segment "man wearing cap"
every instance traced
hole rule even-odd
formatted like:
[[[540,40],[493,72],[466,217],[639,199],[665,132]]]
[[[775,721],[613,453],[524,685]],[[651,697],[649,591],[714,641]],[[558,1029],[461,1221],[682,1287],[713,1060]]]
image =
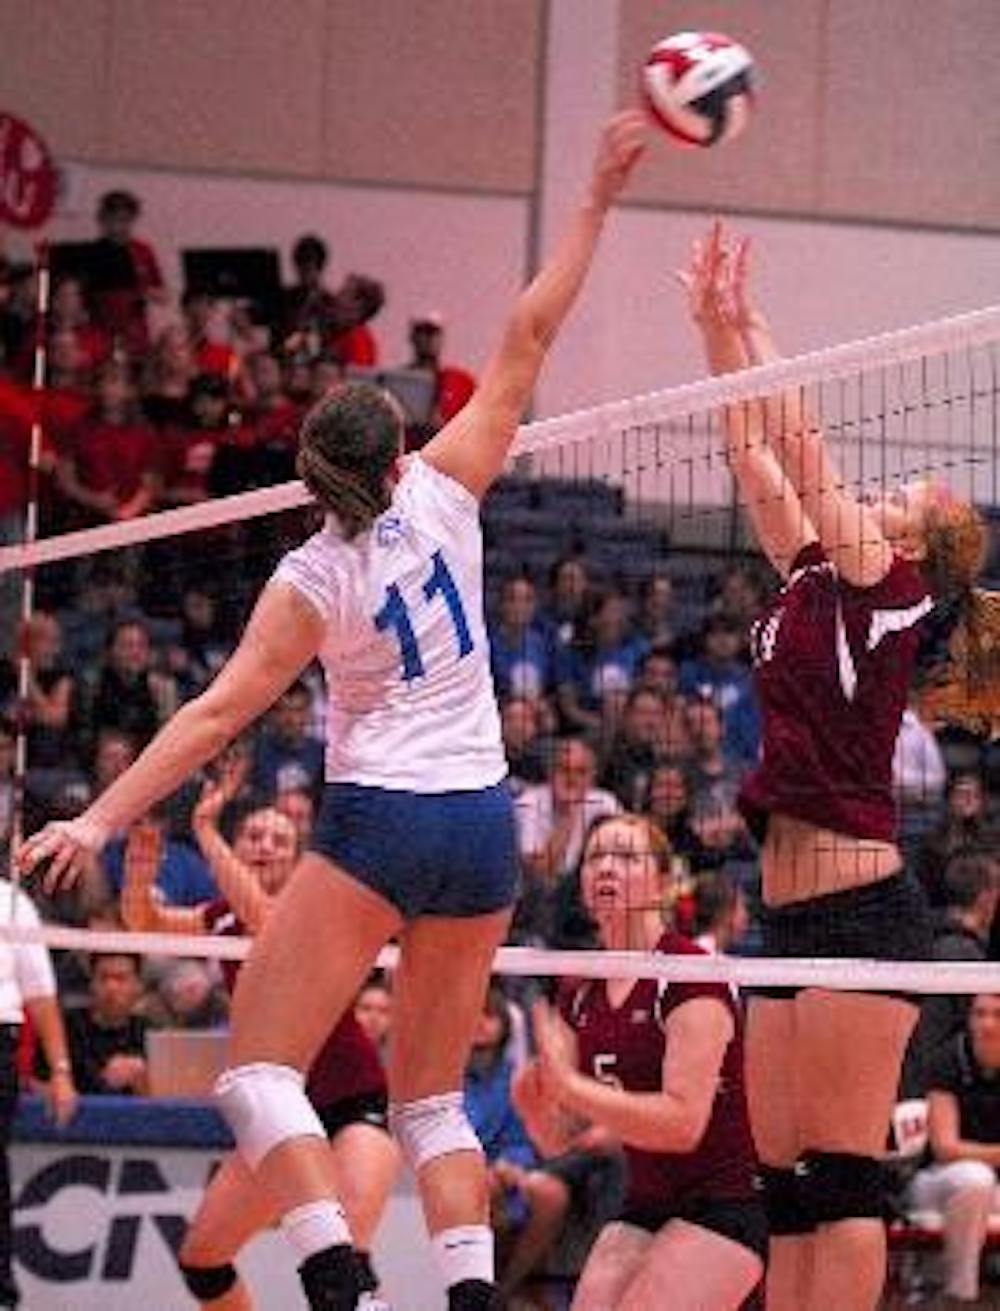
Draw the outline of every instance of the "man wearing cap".
[[[428,311],[411,318],[409,336],[413,356],[407,367],[432,372],[435,377],[435,395],[431,421],[434,431],[446,423],[466,405],[475,390],[476,381],[472,374],[462,368],[441,363],[444,334],[444,319],[438,311]]]

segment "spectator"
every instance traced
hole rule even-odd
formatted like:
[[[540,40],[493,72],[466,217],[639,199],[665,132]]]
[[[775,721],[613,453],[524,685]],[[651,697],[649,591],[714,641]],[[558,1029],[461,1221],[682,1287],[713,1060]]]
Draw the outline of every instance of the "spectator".
[[[539,709],[539,702],[522,696],[514,696],[501,703],[501,729],[509,773],[508,781],[516,796],[527,787],[544,783],[546,750],[552,750],[548,738],[541,733]]]
[[[189,418],[188,401],[190,386],[197,372],[193,351],[185,328],[179,324],[170,324],[162,330],[155,341],[143,374],[142,408],[146,418],[159,431],[186,426]]]
[[[745,896],[739,881],[724,870],[701,874],[695,882],[694,895],[695,903],[694,928],[696,944],[709,954],[726,954],[739,947],[751,924]]]
[[[356,997],[354,1009],[355,1019],[379,1053],[385,1063],[392,1025],[392,992],[388,976],[382,970],[374,970]]]
[[[434,401],[429,423],[430,432],[435,431],[447,422],[467,404],[475,389],[476,380],[470,372],[457,366],[443,363],[444,320],[438,312],[428,312],[410,319],[409,340],[412,355],[406,367],[431,373],[434,379]]]
[[[686,697],[713,698],[722,715],[726,755],[746,766],[756,763],[760,748],[760,724],[749,668],[741,657],[745,635],[738,622],[724,613],[716,613],[707,620],[703,633],[701,656],[682,662],[679,683],[680,690]]]
[[[292,789],[314,790],[322,783],[324,762],[324,744],[309,734],[311,698],[305,683],[300,679],[291,685],[278,699],[268,716],[265,725],[256,742],[253,776],[254,787],[261,795],[270,796]]]
[[[140,202],[133,193],[115,189],[101,196],[96,217],[100,235],[90,248],[86,280],[91,295],[96,322],[109,333],[114,343],[133,358],[139,358],[149,350],[150,338],[147,310],[149,303],[165,303],[166,291],[158,260],[153,247],[133,234],[141,210]]]
[[[229,1014],[229,1001],[216,963],[207,960],[174,958],[158,974],[153,995],[149,999],[145,1012],[148,1018],[159,1027],[205,1030],[224,1028],[227,1023]]]
[[[348,366],[373,367],[379,362],[378,344],[368,325],[384,307],[385,293],[382,284],[375,279],[363,274],[352,273],[347,276],[335,294],[336,310],[332,330],[323,343],[323,353],[329,356],[343,368]]]
[[[944,883],[947,900],[943,919],[936,927],[931,958],[942,961],[983,961],[988,959],[991,932],[1000,899],[1000,867],[994,854],[954,855],[948,863]],[[905,1095],[917,1097],[925,1095],[929,1074],[942,1049],[965,1027],[969,1009],[969,998],[964,995],[929,994],[922,999],[919,1020],[910,1041],[902,1078]]]
[[[497,622],[489,626],[491,666],[497,697],[501,702],[513,696],[534,700],[548,693],[552,684],[552,667],[550,646],[540,626],[536,623],[537,601],[535,586],[525,575],[505,579],[502,585]]]
[[[163,499],[169,505],[197,503],[212,495],[223,495],[242,490],[253,483],[252,465],[253,459],[250,433],[241,427],[240,414],[231,403],[229,382],[216,374],[201,372],[192,380],[189,391],[187,418],[181,425],[169,428],[164,434],[164,482]]]
[[[648,794],[651,776],[656,767],[664,758],[665,705],[661,698],[652,691],[635,688],[629,694],[620,725],[613,738],[602,778],[602,785],[615,794],[627,810],[641,809]]]
[[[155,436],[139,411],[134,387],[126,367],[114,359],[103,367],[98,378],[97,404],[91,415],[83,420],[59,455],[55,478],[60,492],[67,501],[71,525],[78,528],[135,518],[151,509],[158,490],[158,455]]]
[[[635,686],[655,693],[662,697],[666,705],[671,706],[682,703],[678,695],[679,674],[678,667],[669,647],[655,642],[642,658],[637,672]]]
[[[186,700],[203,690],[219,670],[232,649],[233,642],[227,633],[219,615],[219,604],[214,589],[206,583],[192,583],[184,590],[180,607],[181,628],[177,641],[172,644],[168,653],[169,668],[178,685],[178,693],[181,700]]]
[[[689,781],[683,769],[675,764],[667,763],[656,768],[650,776],[645,803],[641,809],[653,820],[669,841],[675,857],[691,863],[703,849],[691,825]]]
[[[84,1093],[143,1095],[148,1091],[145,1045],[148,1022],[138,1013],[143,995],[139,958],[125,953],[101,953],[91,957],[89,1001],[87,1007],[69,1012],[66,1019],[70,1058],[77,1088]],[[39,1078],[48,1077],[48,1068],[44,1059],[38,1066]]]
[[[189,907],[217,899],[219,892],[208,865],[202,855],[187,842],[167,837],[166,824],[162,818],[150,818],[147,822],[161,833],[160,862],[155,878],[156,894],[166,906]],[[110,840],[101,856],[110,888],[116,897],[122,893],[125,875],[125,838],[121,836]]]
[[[563,721],[572,731],[599,732],[609,717],[613,723],[637,675],[640,664],[648,649],[644,639],[634,636],[630,630],[628,599],[621,592],[613,589],[596,596],[593,600],[585,628],[575,639],[572,645],[561,647],[557,653],[556,672],[558,704]]]
[[[945,815],[941,821],[927,836],[921,845],[917,859],[917,872],[932,907],[940,907],[947,901],[944,878],[950,858],[958,852],[995,850],[1000,837],[1000,828],[990,810],[989,801],[982,777],[976,772],[960,772],[952,776],[947,786]]]
[[[337,306],[334,294],[323,285],[323,275],[329,258],[327,244],[318,236],[307,234],[297,239],[292,251],[292,260],[296,276],[296,282],[284,291],[282,313],[279,328],[280,340],[285,347],[289,338],[301,339],[308,356],[313,357],[319,354],[329,331],[329,325],[336,320]]]
[[[996,1173],[1000,1165],[1000,995],[988,994],[973,998],[967,1029],[954,1038],[940,1056],[930,1076],[928,1098],[928,1133],[932,1163],[917,1173],[909,1188],[909,1201],[917,1208],[931,1208],[941,1213],[944,1220],[945,1293],[958,1305],[978,1303],[980,1263],[990,1217],[1000,1212]]]
[[[46,344],[50,353],[55,339],[61,334],[72,336],[80,369],[87,375],[93,374],[111,355],[111,340],[107,331],[93,322],[88,311],[82,281],[75,276],[64,275],[55,279],[46,324]],[[34,366],[35,326],[34,323],[13,366],[17,376],[27,382],[31,382]]]
[[[226,340],[219,320],[220,308],[217,299],[207,290],[195,286],[186,289],[181,300],[184,328],[196,375],[207,375],[218,379],[225,384],[229,395],[244,387],[243,364],[239,354]]]
[[[83,702],[76,714],[82,731],[93,739],[105,728],[118,729],[142,746],[152,737],[162,720],[171,712],[176,690],[172,680],[152,669],[152,648],[148,629],[142,621],[125,619],[117,623],[112,631],[104,660],[92,685],[82,690]]]
[[[19,1088],[18,1057],[23,1025],[27,1016],[50,1075],[41,1090],[47,1100],[50,1112],[58,1127],[64,1127],[75,1114],[77,1095],[50,956],[43,943],[13,943],[5,937],[0,944],[0,1130],[0,1307],[14,1308],[20,1299],[12,1268],[12,1243],[9,1147]],[[6,878],[0,879],[0,918],[5,926],[36,928],[41,924],[38,913],[28,896]]]
[[[550,571],[549,582],[549,601],[540,621],[551,633],[551,638],[555,647],[571,647],[582,633],[585,625],[585,618],[590,600],[590,581],[586,560],[580,556],[568,556],[557,560]]]
[[[566,737],[555,743],[548,782],[525,789],[517,799],[515,809],[518,826],[519,846],[526,871],[530,876],[549,882],[572,870],[578,861],[587,830],[596,819],[620,811],[620,803],[613,794],[596,786],[596,759],[592,748],[580,737]]]
[[[282,365],[276,355],[259,350],[247,358],[247,367],[253,400],[244,410],[245,422],[250,431],[253,448],[274,466],[269,481],[277,483],[293,477],[299,426],[303,417],[302,407],[294,404],[285,392]]]
[[[27,641],[29,662],[28,689],[24,711],[28,724],[28,762],[31,769],[63,767],[72,763],[69,728],[75,689],[75,678],[71,668],[62,655],[62,631],[57,615],[38,609],[28,623]]]
[[[899,842],[905,858],[910,861],[915,855],[922,837],[930,831],[939,815],[946,782],[946,769],[939,745],[929,726],[923,722],[912,704],[903,713],[892,764],[892,777],[899,818]]]
[[[673,580],[669,574],[659,570],[643,581],[640,592],[639,607],[636,625],[637,632],[653,647],[667,648],[679,637],[674,608],[674,593]]]

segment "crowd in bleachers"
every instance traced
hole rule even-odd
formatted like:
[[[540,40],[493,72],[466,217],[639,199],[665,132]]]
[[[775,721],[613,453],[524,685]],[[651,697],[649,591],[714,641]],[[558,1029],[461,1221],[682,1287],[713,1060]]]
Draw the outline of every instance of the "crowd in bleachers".
[[[590,823],[619,810],[649,815],[671,843],[671,908],[678,927],[722,950],[753,951],[758,891],[757,849],[735,803],[741,779],[757,758],[761,737],[748,659],[748,628],[774,581],[757,559],[675,549],[665,529],[627,514],[619,489],[597,481],[511,478],[500,483],[483,508],[492,666],[516,806],[524,883],[511,941],[545,948],[591,945],[594,931],[581,903],[577,864]],[[377,280],[352,274],[334,291],[322,283],[327,251],[319,238],[305,237],[295,247],[296,279],[270,322],[255,308],[188,287],[176,322],[154,333],[148,309],[166,296],[155,255],[131,233],[139,206],[126,192],[102,200],[100,242],[131,251],[137,276],[131,287],[87,285],[85,265],[57,276],[48,323],[41,494],[43,532],[93,526],[293,477],[296,430],[306,407],[350,366],[372,366],[380,354],[372,325],[385,297]],[[31,658],[27,697],[19,697],[12,642],[0,669],[0,836],[8,842],[14,813],[14,743],[18,715],[27,732],[26,826],[77,814],[121,773],[175,708],[205,687],[234,646],[245,611],[284,539],[300,530],[277,515],[255,533],[244,526],[39,571],[39,606],[24,637]],[[895,770],[904,852],[941,913],[942,939],[975,938],[983,958],[1000,959],[994,916],[1000,829],[1000,755],[995,744],[923,723],[912,710],[900,735]],[[533,986],[520,981],[492,991],[468,1079],[489,1155],[511,1288],[533,1268],[560,1232],[571,1202],[612,1196],[606,1153],[557,1164],[540,1161],[509,1115],[509,1060],[526,1051],[525,1011]],[[226,996],[216,967],[195,961],[146,963],[99,957],[91,969],[65,954],[58,970],[78,1087],[88,1091],[146,1091],[143,1043],[146,1025],[209,1027],[226,1022]],[[235,750],[242,760],[242,785],[222,820],[227,831],[247,811],[265,804],[291,820],[300,848],[307,839],[323,775],[323,687],[311,668]],[[16,541],[23,527],[35,325],[30,270],[0,269],[0,541]],[[152,818],[161,840],[156,896],[167,906],[196,907],[217,897],[218,889],[191,819],[204,779],[196,779]],[[119,834],[74,893],[44,905],[48,917],[105,928],[120,924],[130,835]],[[412,323],[413,364],[436,375],[433,427],[468,399],[472,379],[440,361],[441,323],[429,314]],[[391,988],[375,978],[359,999],[358,1013],[382,1047],[391,1027]],[[982,877],[968,874],[968,861],[986,857],[991,901],[983,922]],[[15,628],[7,586],[6,632]],[[415,445],[428,433],[424,421],[413,428]],[[960,1007],[946,1036],[965,1021]]]

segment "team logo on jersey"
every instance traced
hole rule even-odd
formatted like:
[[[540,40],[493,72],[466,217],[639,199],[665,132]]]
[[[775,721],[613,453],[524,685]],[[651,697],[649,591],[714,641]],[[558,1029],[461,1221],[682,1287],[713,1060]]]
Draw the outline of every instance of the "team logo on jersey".
[[[379,546],[385,547],[395,544],[402,536],[404,527],[402,518],[397,514],[385,514],[378,520],[376,530],[376,539]]]
[[[631,1011],[630,1020],[631,1024],[642,1024],[648,1022],[651,1013],[646,1009],[635,1009]]]

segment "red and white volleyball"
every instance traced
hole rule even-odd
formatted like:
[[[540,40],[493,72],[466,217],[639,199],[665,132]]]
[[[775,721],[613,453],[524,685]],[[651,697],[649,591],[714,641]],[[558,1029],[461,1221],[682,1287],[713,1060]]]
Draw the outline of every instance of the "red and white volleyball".
[[[653,47],[642,69],[642,91],[649,110],[656,121],[676,143],[706,148],[734,138],[744,130],[751,114],[755,76],[754,60],[746,48],[723,34],[700,32],[680,32],[662,40]]]

